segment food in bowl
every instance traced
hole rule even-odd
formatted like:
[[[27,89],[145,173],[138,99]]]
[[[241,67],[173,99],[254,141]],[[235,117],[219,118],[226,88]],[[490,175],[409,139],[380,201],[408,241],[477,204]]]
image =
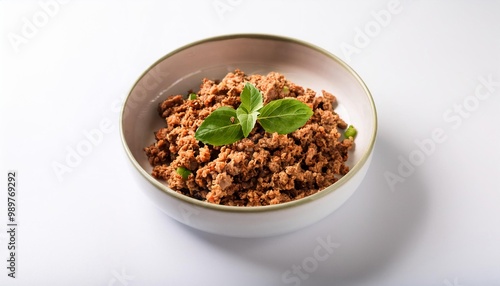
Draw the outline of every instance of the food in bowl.
[[[302,87],[286,79],[284,75],[277,72],[271,72],[266,75],[254,74],[248,75],[239,69],[229,73],[220,82],[205,78],[197,92],[190,91],[188,95],[172,95],[158,105],[158,112],[167,125],[155,132],[155,142],[144,149],[152,168],[151,175],[157,179],[164,180],[170,188],[177,192],[199,200],[215,204],[231,206],[261,206],[278,204],[297,200],[314,194],[333,184],[350,170],[346,162],[354,143],[355,129],[347,125],[334,110],[336,103],[336,97],[323,89],[321,97],[311,89]],[[215,136],[214,141],[204,142],[200,129],[207,118],[222,106],[236,112],[242,103],[241,94],[249,83],[261,93],[262,105],[255,104],[262,112],[269,103],[284,99],[293,99],[311,110],[309,116],[303,118],[299,126],[292,126],[300,114],[283,124],[293,128],[287,132],[269,132],[264,121],[254,124],[258,119],[255,114],[251,127],[242,130]],[[238,115],[226,118],[227,126],[238,123]]]

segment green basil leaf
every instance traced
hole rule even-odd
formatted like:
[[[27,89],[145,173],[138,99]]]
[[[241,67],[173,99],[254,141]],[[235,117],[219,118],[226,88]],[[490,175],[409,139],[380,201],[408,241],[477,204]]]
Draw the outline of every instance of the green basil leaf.
[[[196,131],[195,136],[196,139],[206,144],[217,146],[225,145],[233,143],[243,138],[242,127],[237,118],[236,111],[232,108],[224,106],[213,111],[203,122]]]
[[[246,138],[254,127],[257,120],[257,116],[260,114],[258,112],[246,113],[246,111],[242,109],[238,108],[236,111],[237,117],[241,125],[243,133],[243,136]]]
[[[261,92],[252,84],[248,82],[247,82],[244,87],[240,96],[241,103],[238,109],[243,109],[248,113],[252,113],[257,111],[261,108],[263,107],[263,98]]]
[[[271,133],[276,132],[280,134],[288,134],[303,126],[309,119],[313,113],[312,109],[304,103],[298,100],[290,98],[281,99],[272,101],[267,104],[260,110],[260,114],[258,118],[260,124],[267,132]]]

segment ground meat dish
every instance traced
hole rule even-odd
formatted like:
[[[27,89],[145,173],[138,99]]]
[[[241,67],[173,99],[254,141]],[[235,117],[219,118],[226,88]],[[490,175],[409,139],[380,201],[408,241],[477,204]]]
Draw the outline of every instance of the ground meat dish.
[[[306,89],[289,81],[281,73],[271,72],[266,75],[247,75],[238,69],[218,81],[204,79],[195,99],[188,99],[182,95],[171,95],[159,105],[158,110],[161,117],[165,119],[166,126],[154,133],[156,142],[144,150],[153,168],[151,176],[166,181],[170,188],[177,192],[199,200],[217,204],[235,206],[258,206],[278,204],[306,197],[319,191],[332,184],[349,171],[349,167],[345,163],[348,157],[348,151],[353,147],[353,138],[343,139],[340,131],[348,126],[335,112],[336,98],[325,90],[320,97],[311,89]],[[276,99],[287,98],[295,98],[309,105],[313,110],[314,114],[304,126],[291,133],[283,135],[266,133],[258,122],[248,137],[229,145],[221,146],[207,145],[195,139],[195,132],[206,117],[214,110],[222,106],[230,106],[236,109],[240,104],[240,94],[246,82],[250,82],[262,92],[264,104]],[[175,171],[181,166],[193,172],[185,179]]]

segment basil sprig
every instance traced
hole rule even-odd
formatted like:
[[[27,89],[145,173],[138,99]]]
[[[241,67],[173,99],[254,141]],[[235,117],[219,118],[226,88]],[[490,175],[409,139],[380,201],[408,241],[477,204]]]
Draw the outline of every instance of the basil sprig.
[[[247,82],[243,90],[240,95],[241,104],[236,110],[230,107],[224,106],[215,110],[204,120],[195,133],[195,138],[203,143],[215,146],[228,145],[248,136],[258,121],[265,131],[271,133],[286,134],[290,133],[303,126],[313,114],[312,108],[297,99],[289,98],[280,99],[272,101],[265,105],[263,103],[263,98],[261,92],[253,85]]]

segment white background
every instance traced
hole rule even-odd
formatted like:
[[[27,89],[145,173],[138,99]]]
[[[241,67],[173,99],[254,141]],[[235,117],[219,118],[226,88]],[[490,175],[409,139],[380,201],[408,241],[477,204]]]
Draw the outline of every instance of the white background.
[[[0,285],[300,285],[343,285],[500,285],[500,153],[499,149],[500,63],[500,2],[496,1],[356,1],[261,1],[239,0],[174,1],[34,1],[2,0],[0,4],[0,171],[2,177],[0,191]],[[128,162],[119,138],[118,121],[120,105],[138,76],[161,56],[185,44],[211,36],[242,32],[278,34],[303,40],[319,46],[339,56],[358,72],[372,92],[379,115],[379,133],[372,164],[364,181],[350,200],[337,211],[318,223],[292,234],[260,239],[237,239],[202,233],[174,221],[153,207],[128,174]],[[7,278],[7,172],[10,168],[18,171],[18,245],[16,279]],[[99,129],[103,121],[111,126],[80,161],[58,176],[53,166],[64,163],[69,153],[87,140],[84,134]],[[332,240],[340,246],[324,261],[312,261],[319,240]],[[411,163],[414,169],[397,169],[403,160]],[[441,132],[440,142],[429,143],[434,132]],[[420,151],[416,142],[426,142],[427,153]],[[302,267],[302,278],[293,273],[293,266]],[[400,177],[400,181],[387,182],[389,174]],[[486,87],[480,78],[491,82]]]

